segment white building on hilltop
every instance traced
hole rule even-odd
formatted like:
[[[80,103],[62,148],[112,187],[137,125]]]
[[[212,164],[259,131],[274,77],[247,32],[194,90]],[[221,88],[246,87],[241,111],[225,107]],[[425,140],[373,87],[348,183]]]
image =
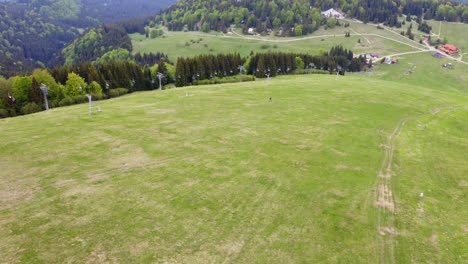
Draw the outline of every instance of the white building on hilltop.
[[[327,18],[331,18],[342,19],[344,18],[343,14],[342,14],[334,9],[332,8],[328,10],[320,13],[322,14],[322,15]]]

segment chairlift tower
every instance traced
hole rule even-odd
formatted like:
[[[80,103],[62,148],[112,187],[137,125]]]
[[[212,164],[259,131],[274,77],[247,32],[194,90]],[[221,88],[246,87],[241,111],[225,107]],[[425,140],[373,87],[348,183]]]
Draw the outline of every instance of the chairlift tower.
[[[335,69],[337,76],[336,74],[336,79],[334,80],[338,80],[339,74],[341,71],[342,70],[341,66],[339,66]]]
[[[92,113],[92,96],[90,94],[86,94],[88,95],[84,95],[88,98],[89,102],[89,114],[91,117]]]
[[[315,64],[311,62],[310,64],[309,62],[309,74],[312,74],[312,69],[315,69]]]
[[[244,66],[240,65],[238,67],[240,75],[240,82],[242,82],[242,73],[244,70]]]
[[[44,93],[44,97],[46,109],[46,111],[49,111],[48,99],[47,98],[48,94],[48,90],[49,90],[47,86],[46,85],[42,83],[40,87],[40,88],[43,92]]]
[[[162,78],[166,77],[161,73],[159,72],[158,71],[157,76],[159,79],[159,90],[162,91],[162,85],[161,81],[162,83]]]

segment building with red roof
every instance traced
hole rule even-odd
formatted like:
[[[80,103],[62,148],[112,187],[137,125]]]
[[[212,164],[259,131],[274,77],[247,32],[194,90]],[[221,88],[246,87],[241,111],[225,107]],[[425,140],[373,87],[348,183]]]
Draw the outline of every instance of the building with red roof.
[[[457,47],[450,44],[446,44],[438,48],[440,51],[444,52],[449,55],[451,55],[459,53],[459,51]]]

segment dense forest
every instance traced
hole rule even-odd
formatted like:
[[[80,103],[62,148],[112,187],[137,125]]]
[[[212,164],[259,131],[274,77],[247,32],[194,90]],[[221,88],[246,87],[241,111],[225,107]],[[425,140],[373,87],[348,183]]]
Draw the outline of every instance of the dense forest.
[[[78,38],[70,45],[62,51],[66,66],[83,62],[93,61],[102,56],[106,53],[121,48],[131,52],[132,50],[132,45],[131,40],[126,31],[122,26],[109,24],[111,25],[102,25],[92,28],[87,32]]]
[[[131,18],[139,18],[147,16],[152,16],[156,13],[166,8],[176,0],[160,0],[156,1],[150,0],[13,0],[13,2],[27,6],[31,8],[44,17],[49,17],[66,22],[73,26],[80,27],[85,27],[100,23],[104,23],[119,22]]]
[[[335,8],[340,10],[349,17],[356,18],[365,22],[384,23],[392,27],[397,25],[397,17],[402,14],[418,16],[422,16],[426,19],[432,19],[452,21],[462,21],[468,23],[468,6],[457,2],[443,0],[439,1],[433,0],[315,0],[297,0],[293,1],[279,0],[228,0],[218,1],[196,0],[181,0],[156,16],[155,21],[168,26],[169,30],[201,30],[206,31],[213,30],[220,31],[228,28],[233,24],[239,27],[243,27],[245,32],[249,28],[254,28],[259,34],[269,29],[283,28],[283,34],[291,33],[292,29],[300,25],[302,34],[307,34],[314,31],[322,24],[326,23],[320,12],[331,8]]]
[[[67,43],[74,39],[78,35],[78,31],[60,22],[43,18],[30,9],[22,6],[6,4],[0,4],[0,75],[9,76],[17,72],[22,72],[31,70],[36,67],[51,66],[54,64],[54,60]]]

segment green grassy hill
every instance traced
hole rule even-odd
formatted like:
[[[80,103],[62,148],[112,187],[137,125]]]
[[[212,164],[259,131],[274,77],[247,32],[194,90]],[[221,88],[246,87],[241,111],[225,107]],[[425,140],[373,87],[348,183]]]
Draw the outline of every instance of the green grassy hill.
[[[468,183],[466,159],[468,122],[468,97],[461,84],[454,83],[454,89],[442,89],[428,82],[418,85],[419,73],[405,77],[415,79],[412,84],[404,84],[397,78],[393,81],[379,80],[387,78],[402,65],[384,65],[379,77],[345,76],[335,80],[335,76],[290,76],[271,79],[269,87],[265,81],[143,92],[96,103],[103,111],[90,117],[85,104],[0,121],[0,253],[0,262],[47,263],[53,262],[188,263],[409,263],[466,263],[468,247],[466,243],[468,209],[466,204]],[[466,72],[466,68],[458,67],[453,71]],[[451,75],[442,75],[448,81]]]

